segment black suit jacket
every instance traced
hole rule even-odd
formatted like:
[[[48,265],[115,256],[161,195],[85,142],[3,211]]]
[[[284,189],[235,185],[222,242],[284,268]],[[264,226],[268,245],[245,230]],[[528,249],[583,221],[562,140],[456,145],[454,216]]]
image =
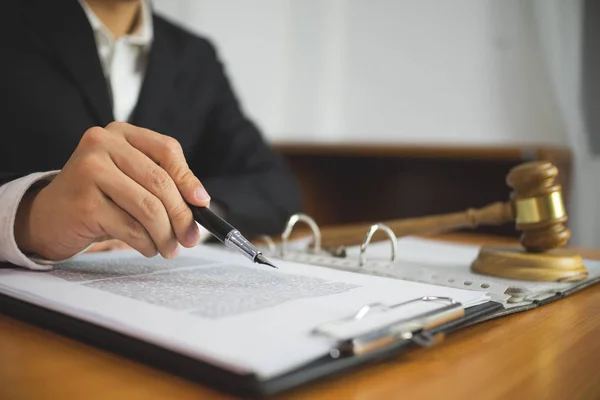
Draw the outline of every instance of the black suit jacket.
[[[190,167],[203,183],[214,201],[225,206],[228,220],[247,235],[280,234],[289,215],[301,210],[299,187],[278,156],[273,153],[255,126],[243,113],[213,45],[207,40],[190,33],[159,16],[153,15],[154,39],[149,56],[149,62],[138,102],[129,122],[174,137],[181,143]],[[105,126],[113,120],[112,109],[108,86],[104,77],[91,27],[77,0],[29,0],[6,2],[1,16],[0,107],[0,184],[32,172],[60,169],[67,161],[85,131],[92,126]]]

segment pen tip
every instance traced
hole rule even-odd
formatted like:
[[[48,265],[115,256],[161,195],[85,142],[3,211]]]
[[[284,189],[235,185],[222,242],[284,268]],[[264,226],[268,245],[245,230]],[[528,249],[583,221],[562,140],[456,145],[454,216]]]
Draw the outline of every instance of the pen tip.
[[[255,259],[255,261],[261,264],[267,265],[273,268],[277,269],[277,267],[272,263],[265,258],[262,254],[258,254]]]

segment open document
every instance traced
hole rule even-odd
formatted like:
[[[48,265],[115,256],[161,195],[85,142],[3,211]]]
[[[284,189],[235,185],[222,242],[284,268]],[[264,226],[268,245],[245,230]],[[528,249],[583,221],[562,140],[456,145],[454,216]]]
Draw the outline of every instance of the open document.
[[[303,264],[274,260],[279,269],[254,265],[242,256],[217,245],[201,245],[193,249],[182,249],[180,256],[172,260],[165,260],[159,257],[148,259],[133,251],[120,251],[109,253],[85,254],[48,272],[37,272],[14,268],[0,269],[0,293],[71,316],[240,374],[251,373],[262,379],[268,379],[299,367],[328,354],[334,344],[333,339],[314,333],[314,329],[323,324],[351,316],[364,305],[375,303],[391,305],[426,296],[450,297],[468,307],[486,302],[488,298],[485,293],[410,282]],[[431,305],[417,303],[402,312],[418,314],[428,310]]]

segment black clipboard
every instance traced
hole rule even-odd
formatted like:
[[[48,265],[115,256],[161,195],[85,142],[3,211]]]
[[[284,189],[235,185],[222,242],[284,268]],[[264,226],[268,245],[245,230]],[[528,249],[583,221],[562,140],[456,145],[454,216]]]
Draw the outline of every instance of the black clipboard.
[[[166,349],[151,343],[51,310],[2,294],[0,294],[0,313],[116,354],[229,394],[246,398],[266,398],[310,384],[344,374],[365,366],[387,360],[398,355],[409,348],[417,346],[430,346],[437,343],[436,339],[483,320],[504,308],[502,304],[491,301],[464,309],[461,317],[449,319],[440,324],[427,329],[417,329],[409,340],[398,340],[360,354],[353,355],[325,356],[293,371],[265,381],[260,380],[252,374],[240,375],[196,359]]]

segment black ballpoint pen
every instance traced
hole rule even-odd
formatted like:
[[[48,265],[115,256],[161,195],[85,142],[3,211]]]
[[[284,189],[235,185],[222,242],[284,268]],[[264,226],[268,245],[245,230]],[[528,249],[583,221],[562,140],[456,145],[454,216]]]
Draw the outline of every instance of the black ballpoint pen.
[[[230,248],[238,250],[251,260],[256,263],[262,264],[277,268],[275,265],[265,258],[261,251],[256,248],[235,228],[222,218],[207,207],[200,207],[189,205],[195,220],[206,229],[226,246]]]

